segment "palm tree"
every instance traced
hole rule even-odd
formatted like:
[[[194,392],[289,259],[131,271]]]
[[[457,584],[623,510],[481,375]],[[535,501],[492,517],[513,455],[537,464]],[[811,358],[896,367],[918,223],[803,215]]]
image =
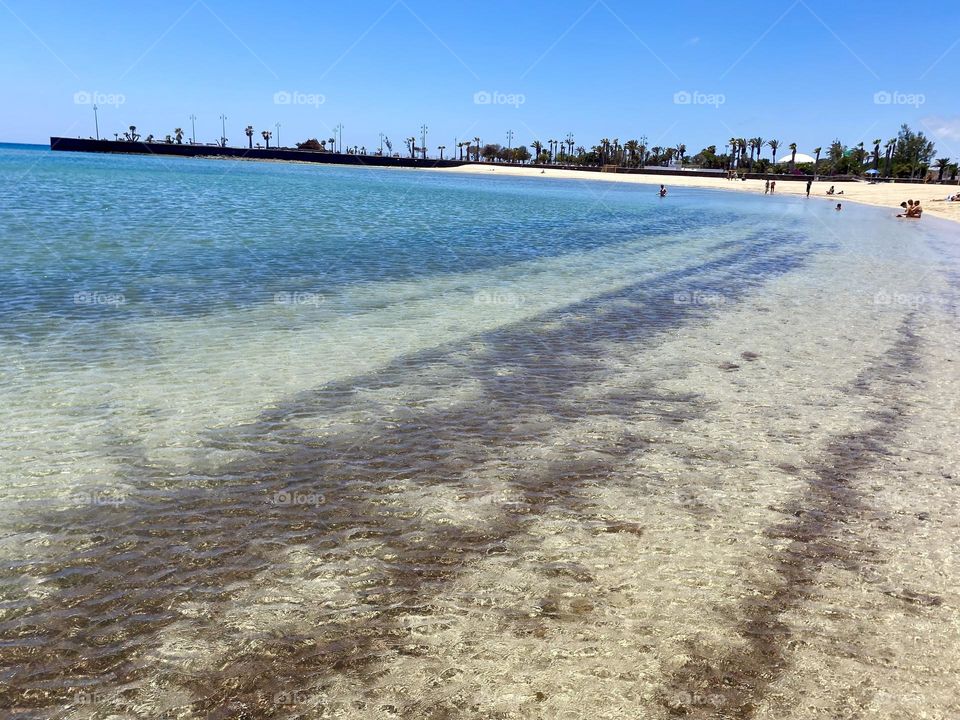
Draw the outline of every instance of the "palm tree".
[[[676,150],[679,160],[679,164],[682,169],[684,157],[686,150],[686,145],[681,143],[676,146]]]
[[[272,132],[264,130],[260,133],[265,142],[266,149],[269,149],[269,141],[272,136]]]
[[[950,163],[950,158],[938,158],[936,162],[936,166],[938,169],[938,182],[942,182],[944,173],[948,167]]]
[[[175,139],[177,144],[182,144],[183,134],[183,130],[180,128],[176,128],[174,131]]]
[[[636,157],[639,146],[639,141],[632,139],[624,142],[624,148],[627,154],[627,161],[630,166],[635,166]]]
[[[640,142],[638,146],[639,160],[639,164],[641,169],[643,168],[646,160],[647,147],[644,142]]]
[[[776,154],[780,144],[779,140],[774,139],[767,142],[767,146],[771,147],[772,153],[772,164],[776,166]]]
[[[252,144],[252,139],[254,132],[253,126],[247,125],[244,131],[248,139],[249,144],[249,148],[252,149],[253,145]]]
[[[814,172],[814,176],[817,175],[819,159],[822,151],[822,147],[818,146],[818,147],[814,148],[815,158]]]
[[[336,152],[336,147],[335,138],[331,138],[326,141],[329,143],[330,147],[330,152]]]
[[[136,132],[136,126],[132,125],[129,128],[129,132],[125,134],[130,142],[137,142],[141,136]]]
[[[480,154],[480,145],[481,137],[476,137],[473,139],[475,144],[474,148],[475,156],[475,160],[479,162]]]
[[[443,158],[443,153],[445,149],[444,145],[438,146],[438,148],[440,152],[440,159],[442,162]]]
[[[600,149],[600,165],[605,165],[607,160],[610,143],[608,138],[602,138],[599,145]]]
[[[795,168],[795,160],[797,149],[797,143],[793,142],[795,143],[790,143],[788,147],[791,151],[791,157],[790,166],[791,170]]]
[[[873,153],[874,157],[873,169],[878,171],[879,167],[879,151],[882,140],[878,138],[873,141],[874,149]]]
[[[764,139],[759,136],[753,139],[757,147],[757,162],[761,159],[762,150],[766,143]]]
[[[892,169],[892,161],[895,145],[896,147],[896,139],[891,139],[886,142],[884,146],[885,150],[885,176],[889,177]]]
[[[411,158],[415,158],[416,149],[415,144],[416,140],[415,137],[407,137],[406,141],[408,145],[408,149]]]
[[[538,140],[535,140],[530,144],[534,151],[533,154],[534,158],[539,158],[543,148],[543,144]]]

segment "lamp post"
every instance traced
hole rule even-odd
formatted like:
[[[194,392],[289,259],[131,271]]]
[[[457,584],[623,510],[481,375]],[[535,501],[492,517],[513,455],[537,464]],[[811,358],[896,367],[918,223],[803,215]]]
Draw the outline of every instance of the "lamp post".
[[[191,114],[189,118],[191,121],[191,127],[192,131],[191,144],[196,144],[195,123],[196,118],[195,114]]]
[[[420,129],[421,131],[421,147],[423,159],[426,159],[427,155],[426,140],[428,128],[426,124],[422,124]]]
[[[226,114],[221,114],[220,117],[222,124],[221,147],[225,147],[226,142],[225,129],[225,121],[227,118]]]
[[[281,146],[280,139],[280,134],[281,122],[276,122],[275,127],[277,132],[277,136],[276,147],[278,150]]]
[[[96,139],[99,140],[98,112],[98,107],[95,103],[93,106],[93,110],[95,118],[95,129]]]
[[[380,154],[382,157],[383,153],[383,147],[384,133],[380,132],[379,134],[380,148]]]
[[[514,130],[513,132],[511,128],[507,131],[508,149],[512,149],[512,142],[514,135]]]
[[[344,127],[342,123],[338,123],[334,130],[335,139],[337,140],[336,145],[336,152],[342,152],[342,131]]]

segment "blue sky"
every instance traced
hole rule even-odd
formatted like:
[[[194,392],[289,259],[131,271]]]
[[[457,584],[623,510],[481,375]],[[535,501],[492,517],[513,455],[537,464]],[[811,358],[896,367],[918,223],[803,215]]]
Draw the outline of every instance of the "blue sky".
[[[92,100],[98,101],[102,137],[134,124],[161,137],[179,125],[190,135],[190,114],[197,115],[197,139],[210,142],[220,136],[220,114],[226,114],[231,145],[244,142],[243,126],[272,130],[279,121],[282,143],[329,137],[335,124],[344,123],[343,144],[375,146],[382,131],[399,147],[426,122],[429,148],[475,136],[506,144],[508,130],[514,130],[514,145],[562,138],[572,131],[578,145],[591,146],[601,138],[647,138],[649,146],[685,143],[690,153],[734,135],[797,142],[803,152],[838,138],[849,144],[893,136],[902,121],[934,137],[940,154],[960,159],[960,4],[940,1],[915,3],[779,0],[637,2],[624,0],[489,1],[385,0],[331,3],[253,2],[246,0],[166,0],[159,2],[0,0],[0,62],[4,102],[0,107],[0,141],[47,142],[49,135],[93,135]]]

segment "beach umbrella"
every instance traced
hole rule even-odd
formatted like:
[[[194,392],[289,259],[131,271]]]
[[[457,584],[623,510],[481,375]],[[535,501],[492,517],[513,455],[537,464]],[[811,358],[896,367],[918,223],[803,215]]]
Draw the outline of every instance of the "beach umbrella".
[[[874,169],[870,169],[865,172],[865,174],[870,175],[879,175],[880,173],[878,170]]]

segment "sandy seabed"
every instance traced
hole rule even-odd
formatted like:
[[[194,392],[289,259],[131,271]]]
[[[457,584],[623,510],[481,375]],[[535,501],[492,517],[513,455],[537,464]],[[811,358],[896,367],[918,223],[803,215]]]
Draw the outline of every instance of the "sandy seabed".
[[[122,505],[53,510],[5,539],[6,585],[21,589],[4,604],[0,708],[18,707],[17,718],[430,719],[754,718],[768,720],[859,718],[955,718],[960,716],[960,556],[960,452],[956,441],[960,392],[957,275],[921,243],[939,241],[921,220],[915,245],[901,241],[900,227],[882,218],[854,240],[790,237],[789,222],[707,229],[646,244],[536,261],[506,276],[449,279],[463,288],[406,284],[404,303],[371,302],[370,318],[298,330],[287,349],[249,315],[218,337],[207,322],[188,334],[158,333],[175,358],[205,358],[156,382],[156,394],[170,401],[174,386],[206,403],[224,388],[260,387],[282,375],[292,384],[256,413],[159,454],[151,443],[128,460],[147,481]],[[130,405],[140,414],[147,386],[125,381],[120,366],[100,375],[103,394],[131,392]],[[476,288],[500,288],[544,307],[476,305]],[[363,371],[358,336],[366,327],[379,349],[406,349]],[[344,373],[319,384],[325,351],[344,359]],[[155,430],[164,416],[152,411],[141,422]],[[58,566],[38,554],[62,548]],[[179,427],[191,414],[170,413]]]

